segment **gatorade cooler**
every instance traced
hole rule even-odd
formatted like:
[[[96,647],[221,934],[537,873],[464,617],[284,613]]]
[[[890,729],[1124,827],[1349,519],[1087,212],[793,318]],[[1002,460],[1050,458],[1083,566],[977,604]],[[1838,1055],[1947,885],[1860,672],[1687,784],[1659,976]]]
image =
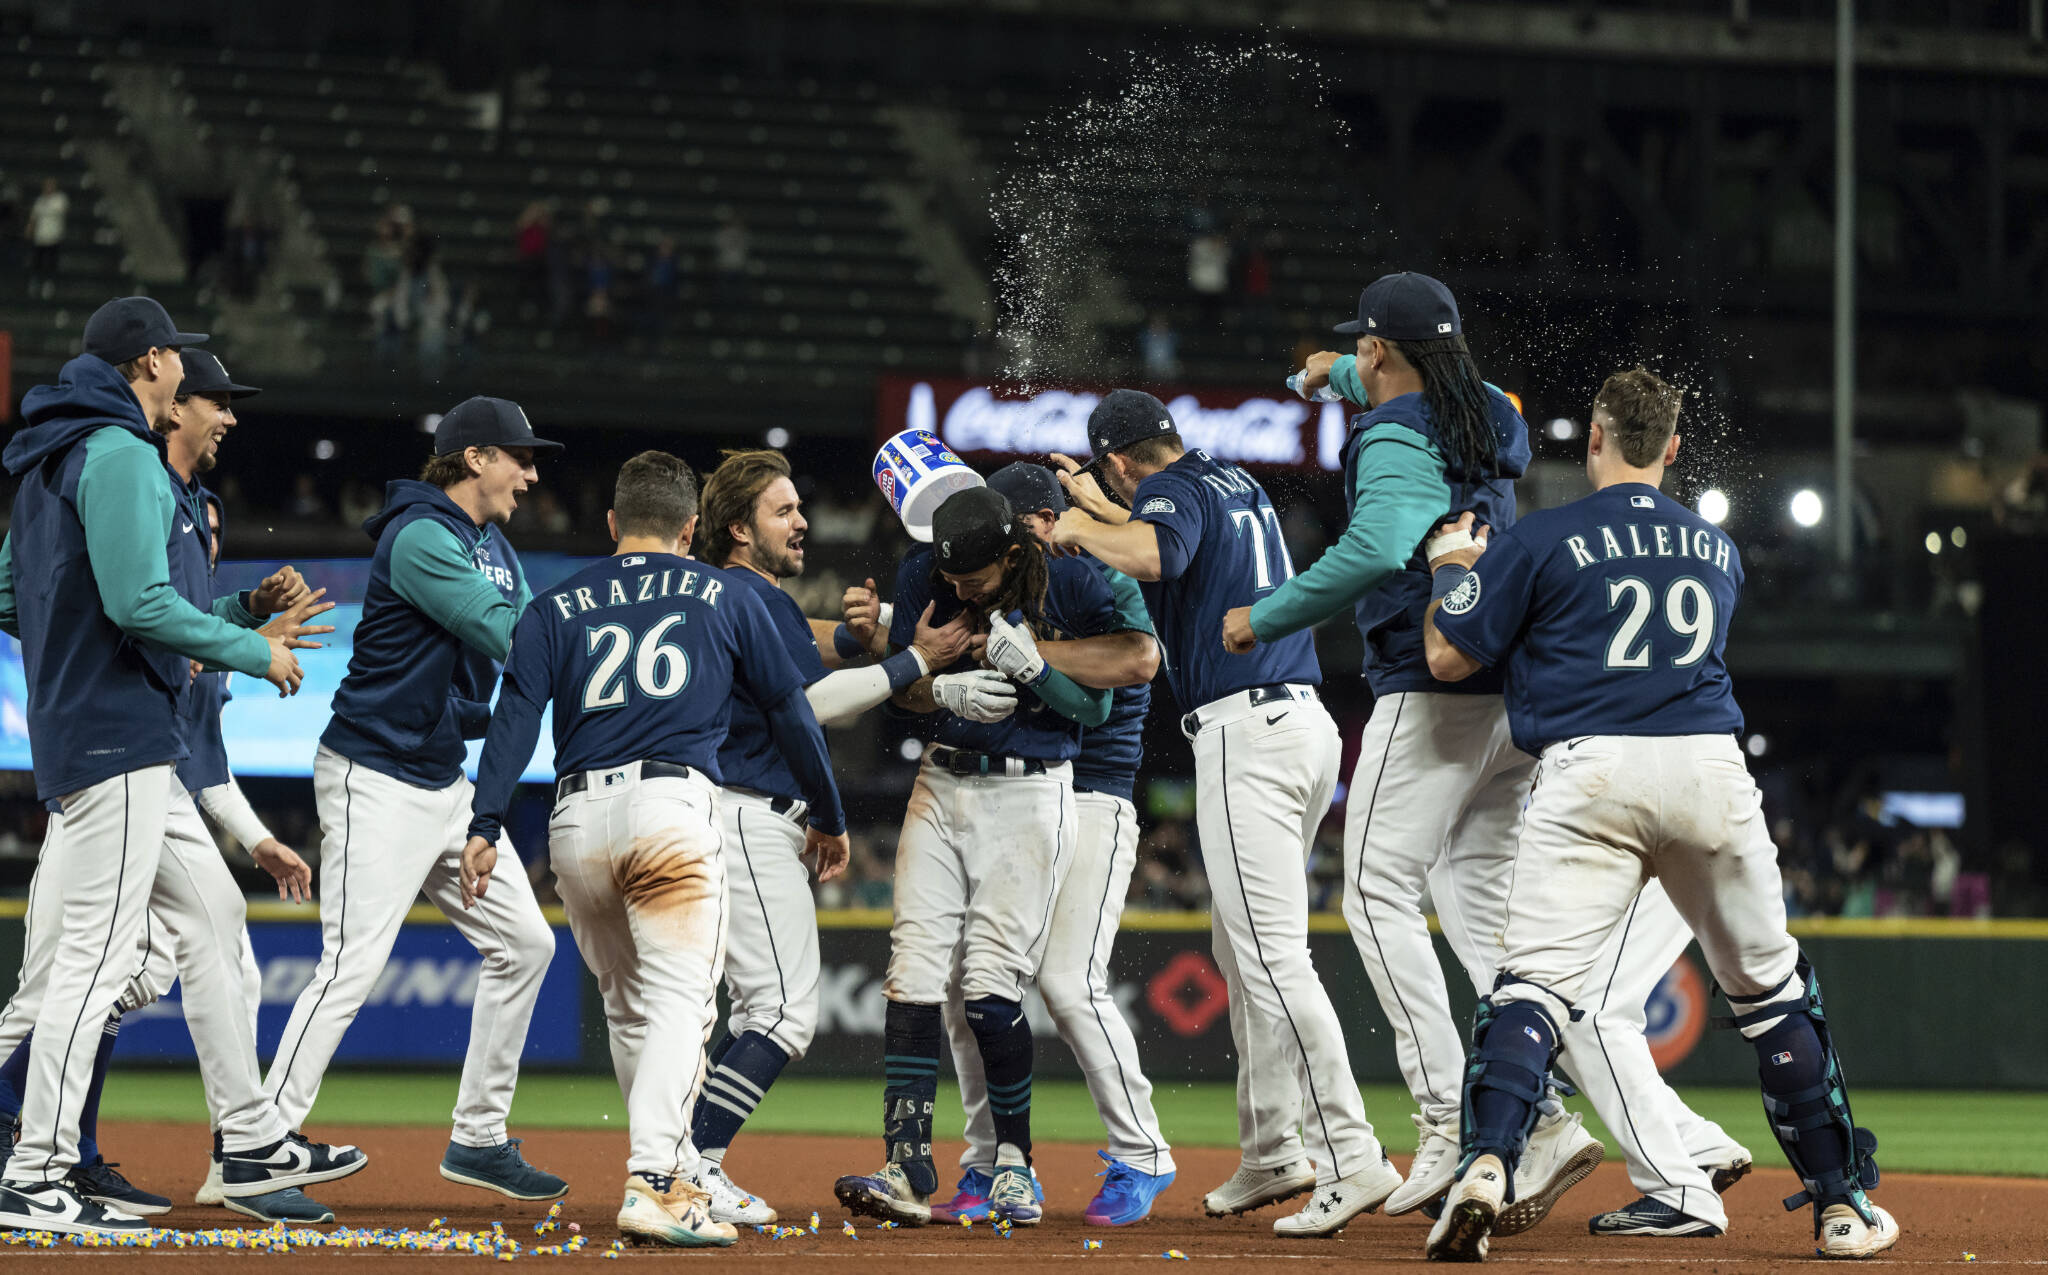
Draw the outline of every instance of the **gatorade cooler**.
[[[933,434],[924,430],[905,430],[885,442],[873,460],[873,479],[914,539],[928,544],[932,539],[931,520],[936,509],[955,491],[984,485],[983,479]]]

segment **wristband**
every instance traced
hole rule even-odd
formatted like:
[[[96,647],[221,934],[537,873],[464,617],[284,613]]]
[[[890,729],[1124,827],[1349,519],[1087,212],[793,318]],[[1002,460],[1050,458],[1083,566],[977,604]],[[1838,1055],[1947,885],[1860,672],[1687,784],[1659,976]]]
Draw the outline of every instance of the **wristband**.
[[[927,671],[920,653],[913,648],[891,656],[881,662],[880,666],[887,675],[889,687],[892,693],[899,692],[923,677]]]
[[[832,636],[833,647],[838,657],[843,660],[852,660],[866,653],[866,648],[853,636],[845,623],[841,623],[834,630]]]
[[[1474,547],[1479,542],[1470,532],[1461,529],[1430,537],[1424,548],[1425,561],[1433,561],[1447,554]]]
[[[1447,564],[1436,569],[1432,576],[1432,590],[1431,601],[1439,603],[1455,591],[1470,572],[1467,567],[1457,564]]]

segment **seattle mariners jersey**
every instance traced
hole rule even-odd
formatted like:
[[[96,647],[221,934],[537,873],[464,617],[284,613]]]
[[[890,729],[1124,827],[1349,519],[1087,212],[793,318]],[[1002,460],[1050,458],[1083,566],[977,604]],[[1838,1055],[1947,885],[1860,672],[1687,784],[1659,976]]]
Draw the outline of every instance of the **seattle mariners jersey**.
[[[537,738],[542,707],[553,699],[557,774],[563,775],[648,760],[689,766],[720,782],[719,755],[737,688],[774,714],[796,713],[816,745],[809,756],[789,758],[812,779],[806,786],[813,825],[835,835],[845,827],[821,733],[802,695],[803,681],[760,600],[751,590],[734,587],[729,573],[677,555],[635,553],[596,562],[531,602],[518,621],[480,766],[471,833],[492,838]]]
[[[1149,708],[1151,685],[1143,683],[1114,689],[1109,719],[1100,727],[1084,729],[1080,754],[1074,761],[1074,785],[1077,792],[1098,792],[1131,800],[1136,772],[1143,755],[1143,728]],[[1137,581],[1093,558],[1084,558],[1109,585],[1115,600],[1119,630],[1154,632]]]
[[[1018,710],[995,724],[970,722],[942,709],[922,717],[917,724],[931,740],[954,748],[1047,761],[1071,760],[1080,753],[1082,727],[1045,705],[1029,688],[1020,688]],[[1121,631],[1112,590],[1094,568],[1074,558],[1047,558],[1049,580],[1043,615],[1061,638],[1092,637]],[[898,567],[890,639],[897,650],[911,646],[918,621],[928,603],[935,604],[932,622],[942,626],[965,609],[955,591],[934,576],[932,550],[924,545],[912,551]],[[933,673],[960,672],[977,667],[972,657],[964,655],[951,666]]]
[[[803,797],[795,778],[771,738],[766,719],[744,688],[735,687],[728,733],[717,758],[724,784],[796,799]],[[795,668],[805,688],[828,674],[806,616],[796,601],[774,583],[754,570],[735,566],[724,573],[732,589],[750,592],[762,602],[770,623]]]
[[[1714,525],[1647,484],[1622,482],[1556,509],[1530,514],[1506,532],[1494,534],[1472,574],[1447,598],[1435,618],[1440,632],[1457,648],[1489,667],[1506,666],[1506,704],[1515,745],[1533,755],[1557,740],[1581,736],[1676,736],[1737,733],[1743,724],[1722,656],[1744,574],[1732,542]]]
[[[1280,683],[1320,685],[1321,675],[1311,636],[1305,631],[1257,647],[1248,655],[1232,655],[1224,649],[1219,636],[1225,611],[1257,602],[1294,573],[1274,509],[1259,483],[1239,466],[1215,460],[1201,449],[1193,449],[1139,484],[1132,501],[1134,519],[1152,524],[1157,535],[1162,579],[1140,585],[1161,647],[1169,682],[1183,709],[1191,710],[1239,690]]]

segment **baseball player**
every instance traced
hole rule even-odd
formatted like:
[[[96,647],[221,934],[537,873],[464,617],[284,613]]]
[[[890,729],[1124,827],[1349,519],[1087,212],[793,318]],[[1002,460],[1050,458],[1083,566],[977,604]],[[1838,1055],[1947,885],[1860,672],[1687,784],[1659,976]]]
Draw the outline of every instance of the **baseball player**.
[[[844,817],[823,735],[804,695],[804,683],[756,592],[725,572],[682,557],[697,522],[697,492],[688,466],[666,453],[646,451],[622,466],[608,523],[617,546],[613,557],[582,570],[523,609],[483,752],[462,871],[465,907],[484,904],[493,890],[503,812],[537,741],[542,711],[554,701],[558,799],[550,822],[550,853],[573,934],[603,993],[618,1078],[628,1106],[631,1147],[619,1226],[626,1237],[684,1247],[731,1245],[737,1230],[710,1217],[711,1197],[685,1177],[698,1160],[687,1127],[704,1066],[726,936],[726,896],[718,812],[719,752],[736,692],[744,688],[808,804],[801,852],[814,855],[824,879],[841,872],[849,856]],[[506,881],[524,879],[515,858]]]
[[[1073,762],[1077,832],[1075,856],[1059,892],[1036,984],[1057,1031],[1080,1063],[1092,1099],[1109,1135],[1103,1184],[1083,1215],[1091,1225],[1123,1225],[1142,1220],[1176,1175],[1172,1152],[1160,1128],[1131,1030],[1110,992],[1106,969],[1136,857],[1139,823],[1131,799],[1159,653],[1136,581],[1098,562],[1089,561],[1111,587],[1123,631],[1116,640],[1077,644],[1099,656],[1096,663],[1077,658],[1076,643],[1045,642],[1038,648],[1048,661],[1084,685],[1113,689],[1110,720],[1083,733],[1081,753]],[[986,1080],[960,995],[949,996],[944,1017],[967,1120],[962,1180],[952,1201],[932,1208],[935,1220],[986,1219],[997,1149]],[[992,473],[987,485],[1006,498],[1030,533],[1045,542],[1067,501],[1051,469],[1020,461]]]
[[[897,847],[891,953],[885,985],[885,1164],[878,1173],[838,1178],[834,1193],[850,1211],[914,1225],[927,1223],[937,1178],[930,1147],[944,1004],[956,979],[985,1074],[996,1144],[989,1216],[1020,1225],[1035,1225],[1043,1214],[1030,1168],[1033,1040],[1022,1010],[1024,984],[1039,970],[1064,872],[1073,857],[1077,823],[1071,774],[1084,728],[1100,728],[1109,717],[1112,697],[1053,669],[1036,647],[1039,637],[1097,638],[1118,633],[1115,599],[1102,577],[1082,562],[1050,558],[1001,494],[978,486],[953,493],[934,513],[932,545],[912,552],[899,567],[890,638],[897,647],[910,645],[915,618],[934,602],[940,621],[964,610],[986,618],[986,670],[964,657],[942,675],[913,684],[896,702],[926,718],[928,739]]]
[[[1128,513],[1106,499],[1093,475],[1058,455],[1073,504],[1054,525],[1055,543],[1077,547],[1140,582],[1197,763],[1198,829],[1212,890],[1213,952],[1229,988],[1230,1022],[1240,1061],[1238,1091],[1242,1167],[1203,1201],[1211,1215],[1241,1212],[1314,1189],[1303,1209],[1274,1223],[1279,1236],[1332,1236],[1358,1214],[1377,1209],[1403,1183],[1368,1123],[1334,1008],[1315,971],[1307,943],[1306,856],[1336,787],[1337,730],[1316,692],[1322,678],[1310,638],[1302,632],[1239,656],[1223,650],[1216,637],[1226,609],[1260,600],[1293,574],[1277,517],[1262,487],[1241,468],[1184,448],[1165,405],[1139,390],[1115,390],[1100,402],[1088,420],[1092,462],[1128,506]]]
[[[1896,1243],[1898,1224],[1865,1195],[1877,1183],[1876,1138],[1855,1125],[1813,969],[1787,932],[1776,855],[1736,737],[1743,727],[1722,654],[1743,578],[1739,554],[1723,532],[1657,490],[1678,449],[1679,392],[1641,368],[1608,378],[1593,403],[1586,461],[1594,493],[1562,508],[1535,513],[1492,539],[1468,512],[1446,528],[1431,558],[1435,578],[1423,633],[1430,671],[1448,682],[1503,668],[1515,742],[1542,765],[1518,848],[1497,985],[1480,1004],[1463,1088],[1459,1174],[1425,1248],[1432,1260],[1482,1260],[1496,1219],[1520,1188],[1513,1178],[1567,1020],[1582,1014],[1592,968],[1653,873],[1699,939],[1708,964],[1736,1011],[1734,1022],[1757,1051],[1766,1115],[1804,1189],[1787,1207],[1812,1202],[1818,1255],[1866,1258]],[[1631,1208],[1662,1214],[1669,1207],[1648,1199]]]
[[[694,1112],[691,1134],[699,1159],[689,1179],[710,1195],[713,1219],[741,1225],[774,1223],[776,1210],[733,1184],[722,1168],[727,1151],[743,1124],[786,1065],[804,1054],[817,1024],[820,968],[815,905],[805,864],[805,798],[764,714],[744,688],[734,687],[731,722],[718,758],[723,781],[719,806],[729,904],[725,976],[732,1006],[727,1033],[710,1053],[710,1067]],[[832,624],[811,621],[778,583],[803,573],[805,522],[788,461],[778,450],[730,451],[703,487],[704,560],[727,570],[730,587],[757,595],[798,673],[815,716],[828,724],[848,720],[955,660],[968,649],[970,631],[964,615],[938,630],[921,622],[909,649],[874,665],[852,666],[865,653]]]
[[[483,957],[450,1142],[439,1169],[444,1178],[522,1200],[553,1200],[568,1190],[564,1180],[527,1163],[505,1127],[530,1019],[555,941],[523,874],[510,872],[474,911],[461,907],[460,858],[469,825],[472,784],[463,775],[464,739],[481,736],[488,723],[491,690],[520,611],[530,599],[516,555],[501,530],[536,477],[535,456],[560,445],[536,437],[522,409],[507,400],[476,396],[453,407],[436,426],[434,454],[417,480],[390,482],[385,508],[363,525],[377,545],[350,664],[314,762],[315,793],[323,834],[319,885],[324,947],[313,977],[296,1003],[272,1062],[266,1085],[295,1127],[308,1116],[335,1048],[382,973],[405,915],[422,889]]]
[[[38,868],[62,915],[36,1023],[19,1136],[0,1182],[0,1227],[78,1234],[145,1231],[145,1219],[90,1199],[70,1179],[79,1162],[80,1119],[105,1023],[137,969],[146,913],[152,907],[170,932],[202,1075],[221,1132],[225,1194],[246,1200],[353,1174],[367,1163],[359,1150],[309,1143],[294,1132],[261,1088],[240,965],[243,902],[174,767],[190,754],[179,710],[189,692],[191,659],[261,675],[289,695],[302,677],[292,648],[307,645],[290,622],[250,633],[259,620],[239,596],[212,601],[202,536],[205,511],[156,453],[154,429],[168,423],[184,372],[178,349],[206,338],[178,331],[160,305],[147,298],[120,298],[101,307],[86,324],[85,354],[67,364],[56,386],[35,387],[23,401],[27,426],[8,441],[4,462],[22,481],[7,542],[0,550],[0,626],[20,637],[28,676],[30,733],[40,799],[61,799],[63,819]]]

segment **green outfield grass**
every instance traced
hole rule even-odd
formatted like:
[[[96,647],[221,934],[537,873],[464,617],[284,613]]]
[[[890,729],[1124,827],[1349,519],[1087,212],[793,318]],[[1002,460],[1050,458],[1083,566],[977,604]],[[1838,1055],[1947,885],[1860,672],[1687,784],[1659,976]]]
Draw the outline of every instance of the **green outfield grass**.
[[[1880,1165],[1889,1170],[1994,1175],[2048,1176],[2040,1131],[2048,1128],[2048,1093],[1878,1090],[1854,1094],[1856,1117],[1881,1135]],[[457,1091],[454,1072],[330,1074],[322,1088],[314,1124],[445,1125]],[[778,1082],[748,1127],[766,1131],[879,1137],[880,1081],[813,1078],[795,1075]],[[522,1078],[513,1115],[514,1129],[623,1127],[624,1109],[616,1087],[607,1076],[531,1073]],[[204,1111],[196,1072],[119,1071],[107,1085],[102,1115],[109,1120],[195,1119]],[[1236,1139],[1233,1090],[1224,1084],[1162,1084],[1155,1096],[1163,1126],[1176,1144],[1232,1147]],[[1722,1124],[1765,1164],[1783,1164],[1753,1090],[1697,1088],[1683,1094],[1698,1112]],[[1103,1130],[1080,1083],[1047,1080],[1034,1087],[1034,1133],[1048,1141],[1100,1141]],[[1390,1151],[1407,1154],[1415,1147],[1407,1093],[1390,1086],[1366,1086],[1367,1108]],[[940,1087],[938,1127],[942,1132],[960,1128],[957,1091],[946,1082]],[[1588,1127],[1606,1139],[1605,1129],[1587,1112]]]

